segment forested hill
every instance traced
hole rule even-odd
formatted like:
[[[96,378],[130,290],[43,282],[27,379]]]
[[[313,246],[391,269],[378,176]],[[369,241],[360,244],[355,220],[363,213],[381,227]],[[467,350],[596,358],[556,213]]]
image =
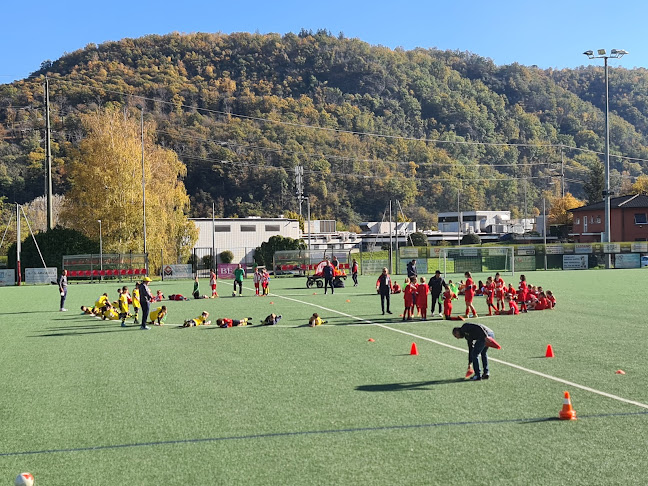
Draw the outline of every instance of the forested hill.
[[[189,170],[184,182],[192,201],[192,216],[211,215],[212,200],[218,216],[277,215],[296,208],[294,168],[300,164],[304,171],[304,193],[310,196],[313,216],[355,224],[362,220],[381,219],[389,198],[399,200],[408,216],[429,227],[436,212],[456,209],[459,189],[461,209],[511,210],[519,216],[541,206],[541,195],[560,191],[562,165],[566,189],[578,197],[587,198],[585,181],[599,173],[604,145],[604,83],[602,66],[594,65],[574,70],[553,71],[518,65],[497,66],[490,60],[468,52],[415,49],[410,51],[372,46],[360,40],[302,31],[298,34],[172,34],[91,45],[44,65],[27,79],[0,87],[0,192],[8,201],[25,202],[43,194],[43,80],[50,77],[56,193],[65,193],[70,183],[66,177],[66,165],[84,134],[77,115],[117,103],[136,115],[143,96],[146,120],[156,122],[158,144],[174,149]],[[648,173],[648,71],[619,68],[610,68],[611,149],[612,153],[612,183],[616,193],[626,192],[637,176]]]

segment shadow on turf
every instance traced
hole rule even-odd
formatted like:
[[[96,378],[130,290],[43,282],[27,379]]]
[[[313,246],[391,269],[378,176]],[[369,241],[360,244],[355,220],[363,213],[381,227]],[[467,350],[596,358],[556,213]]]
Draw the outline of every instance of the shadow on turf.
[[[0,312],[0,315],[14,315],[23,314],[42,313],[54,313],[54,312],[58,313],[60,311],[48,310],[46,311],[44,310],[40,311],[34,311],[14,312]]]
[[[429,386],[450,384],[459,383],[467,383],[470,381],[463,378],[452,378],[454,379],[433,380],[416,382],[400,383],[394,383],[370,385],[363,385],[356,387],[356,391],[377,392],[404,391],[409,390],[428,390]]]
[[[125,328],[119,327],[113,329],[107,330],[84,331],[78,332],[67,332],[49,333],[32,336],[29,337],[57,337],[74,336],[78,336],[94,334],[99,334],[117,332],[121,332],[125,330],[139,330],[141,326],[136,325],[132,326],[129,326]]]

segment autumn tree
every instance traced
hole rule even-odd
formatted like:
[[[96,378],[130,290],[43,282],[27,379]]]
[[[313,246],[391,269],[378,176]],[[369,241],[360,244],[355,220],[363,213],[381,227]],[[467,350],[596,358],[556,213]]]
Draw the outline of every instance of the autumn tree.
[[[644,175],[640,175],[632,185],[631,189],[633,194],[648,194],[648,176]]]
[[[585,202],[574,197],[571,193],[567,192],[564,197],[556,196],[549,199],[550,207],[548,217],[550,224],[563,225],[572,225],[573,215],[569,210],[580,207],[585,205]]]
[[[144,248],[141,134],[138,120],[113,107],[102,111],[98,111],[82,116],[82,123],[87,135],[79,146],[79,153],[69,169],[70,189],[66,196],[65,205],[61,216],[66,225],[77,229],[93,239],[99,240],[99,229],[98,220],[102,220],[102,233],[105,252],[125,253],[130,251],[142,252]],[[181,258],[186,258],[197,237],[197,230],[185,215],[190,202],[181,178],[186,174],[186,167],[179,160],[175,152],[157,146],[154,141],[154,127],[147,123],[144,128],[144,168],[146,207],[146,237],[150,263],[155,270],[161,264],[159,252],[163,251],[165,260],[174,262]]]

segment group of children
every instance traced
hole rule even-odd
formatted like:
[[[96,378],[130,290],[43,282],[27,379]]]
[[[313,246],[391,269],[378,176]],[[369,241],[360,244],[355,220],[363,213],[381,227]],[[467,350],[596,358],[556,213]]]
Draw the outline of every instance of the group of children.
[[[255,296],[267,296],[269,293],[269,287],[270,275],[268,271],[257,266],[253,275],[253,279],[255,290]]]
[[[478,285],[474,285],[469,272],[465,272],[466,282],[460,285],[460,294],[465,295],[466,305],[466,313],[464,317],[468,317],[469,310],[473,310],[473,317],[477,317],[471,305],[475,294],[485,296],[488,309],[488,315],[517,315],[521,312],[526,312],[530,310],[551,310],[556,306],[556,299],[551,290],[544,291],[542,287],[527,284],[525,275],[520,276],[518,288],[516,290],[512,283],[506,284],[499,273],[496,273],[494,278],[489,276],[484,284],[481,280]]]
[[[127,318],[134,317],[134,324],[139,324],[139,314],[141,306],[140,301],[139,282],[137,282],[133,290],[132,297],[129,292],[128,287],[124,286],[118,289],[118,300],[111,302],[107,293],[104,293],[97,299],[92,307],[81,306],[81,310],[84,314],[89,315],[106,320],[121,320],[121,327],[127,327],[125,322]],[[142,316],[142,325],[149,323],[155,325],[162,325],[166,317],[168,311],[166,306],[163,305],[150,311],[149,316]],[[158,302],[165,298],[159,289],[151,302]],[[131,304],[133,308],[132,314],[130,308]]]
[[[103,293],[96,301],[92,307],[81,306],[81,310],[84,314],[107,320],[121,320],[122,327],[126,327],[126,318],[134,317],[134,324],[139,324],[138,320],[141,307],[139,289],[140,282],[136,282],[132,297],[127,286],[118,288],[118,297],[116,301],[111,302],[107,293]],[[162,326],[168,314],[167,306],[163,305],[150,311],[149,316],[142,316],[143,324],[148,324]],[[240,319],[222,318],[216,319],[216,326],[223,328],[251,325],[253,320],[250,316]],[[181,327],[209,326],[212,322],[209,318],[209,312],[203,311],[200,315],[192,319],[186,319]],[[271,314],[261,321],[261,325],[276,325],[283,316],[275,314]],[[159,289],[151,302],[158,302],[165,298],[163,294]],[[316,320],[310,319],[308,324],[319,325],[325,322],[315,314]],[[169,300],[188,300],[179,294],[169,295]],[[265,296],[267,294],[267,284],[262,287]],[[215,287],[211,289],[215,294]],[[131,304],[133,308],[131,313]]]
[[[485,283],[481,281],[476,286],[470,272],[465,272],[466,279],[457,286],[450,280],[443,284],[443,292],[439,298],[439,303],[443,303],[443,312],[442,317],[447,320],[463,320],[469,316],[478,317],[474,304],[474,296],[485,296],[488,309],[488,315],[514,315],[531,310],[542,310],[553,309],[556,304],[556,300],[551,290],[544,291],[541,287],[532,286],[527,284],[525,275],[521,275],[518,289],[514,288],[512,283],[506,285],[500,274],[496,273],[494,277],[488,277]],[[428,298],[431,290],[424,277],[419,278],[412,276],[407,279],[402,289],[396,283],[392,287],[392,293],[403,293],[404,303],[403,320],[412,320],[415,315],[420,316],[422,320],[427,320]],[[465,302],[465,315],[452,316],[453,301],[463,294]],[[432,316],[437,302],[432,302]]]

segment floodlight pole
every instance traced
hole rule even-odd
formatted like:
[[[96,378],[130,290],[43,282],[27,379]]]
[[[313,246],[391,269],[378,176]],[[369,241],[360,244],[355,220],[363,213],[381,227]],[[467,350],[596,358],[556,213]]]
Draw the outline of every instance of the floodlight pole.
[[[605,243],[611,243],[610,199],[611,194],[610,187],[610,163],[609,159],[610,153],[609,112],[609,86],[608,59],[613,58],[617,59],[622,57],[628,52],[624,50],[612,49],[609,56],[604,49],[599,49],[596,56],[591,50],[583,53],[590,59],[597,59],[602,58],[604,62],[605,98],[605,188],[603,192],[604,202],[605,233],[604,235]],[[605,264],[606,268],[611,268],[611,253],[605,251]]]
[[[101,279],[103,279],[103,273],[102,275],[103,269],[103,255],[102,234],[102,220],[98,220],[99,226],[100,246],[100,271]]]
[[[145,153],[144,124],[144,105],[137,105],[141,113],[141,121],[140,125],[141,135],[141,155],[142,177],[142,194],[143,198],[142,203],[143,231],[143,250],[145,257],[146,266],[148,272],[148,258],[146,257],[147,251],[147,241],[146,218],[146,199],[145,166]]]
[[[16,204],[16,230],[17,234],[16,247],[16,278],[17,286],[20,286],[22,281],[21,274],[21,233],[20,210],[21,208],[19,204]]]

